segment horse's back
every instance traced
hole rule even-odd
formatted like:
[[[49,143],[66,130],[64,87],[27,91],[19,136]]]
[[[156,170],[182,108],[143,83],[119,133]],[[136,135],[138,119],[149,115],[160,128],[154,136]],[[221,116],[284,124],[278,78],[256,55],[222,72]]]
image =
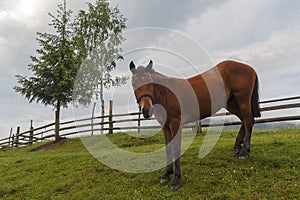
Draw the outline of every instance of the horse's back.
[[[256,76],[256,73],[254,69],[250,66],[246,64],[239,62],[228,60],[226,61],[221,62],[215,67],[217,67],[223,77],[224,78],[233,77],[235,78],[239,76]]]
[[[220,63],[216,66],[223,79],[224,83],[229,90],[233,92],[236,92],[244,90],[246,92],[248,92],[253,89],[252,87],[257,77],[255,70],[250,66],[246,64],[234,61],[224,61]]]

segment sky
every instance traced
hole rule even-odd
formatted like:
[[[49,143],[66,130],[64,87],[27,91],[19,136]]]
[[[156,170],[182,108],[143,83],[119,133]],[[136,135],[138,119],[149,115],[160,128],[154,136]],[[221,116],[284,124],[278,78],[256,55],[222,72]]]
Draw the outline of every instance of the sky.
[[[123,45],[124,61],[118,63],[115,73],[130,76],[128,64],[132,59],[139,65],[146,65],[152,58],[155,70],[165,74],[183,78],[204,72],[219,62],[229,59],[247,63],[255,69],[259,77],[260,83],[260,95],[262,100],[300,95],[300,5],[298,0],[244,0],[190,0],[182,1],[166,0],[162,1],[156,0],[147,1],[135,0],[109,0],[110,6],[118,6],[122,14],[127,20],[127,27],[124,33],[126,40]],[[54,121],[53,108],[35,103],[30,103],[12,89],[17,83],[15,75],[30,75],[28,67],[31,55],[36,55],[35,51],[38,47],[36,40],[36,32],[50,32],[54,30],[49,27],[50,18],[47,13],[55,14],[60,0],[0,0],[0,94],[0,138],[8,136],[10,128],[19,126],[23,129],[28,129],[30,120],[34,120],[34,127]],[[130,84],[106,92],[106,99],[114,99],[115,108],[114,112],[119,113],[136,110]],[[79,111],[71,107],[62,111],[62,120],[80,117],[82,113],[89,114],[89,109]],[[67,2],[69,8],[76,14],[78,10],[87,8],[86,1],[74,0]]]

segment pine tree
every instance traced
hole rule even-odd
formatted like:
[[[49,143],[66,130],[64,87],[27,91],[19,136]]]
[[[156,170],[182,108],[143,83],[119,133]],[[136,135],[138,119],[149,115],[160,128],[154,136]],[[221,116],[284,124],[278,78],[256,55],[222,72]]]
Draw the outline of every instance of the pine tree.
[[[72,101],[73,87],[75,81],[76,75],[81,63],[80,58],[76,53],[78,50],[74,44],[72,34],[72,24],[70,19],[72,12],[66,8],[66,0],[63,0],[62,4],[58,5],[57,15],[55,16],[49,13],[49,15],[52,19],[49,25],[53,27],[55,31],[55,34],[37,32],[37,41],[40,46],[40,48],[36,50],[38,56],[31,56],[31,63],[27,66],[33,73],[33,77],[27,77],[19,75],[16,76],[18,81],[19,86],[14,87],[15,91],[20,93],[31,102],[39,102],[45,105],[51,105],[56,109],[55,116],[55,139],[60,141],[59,131],[60,111],[62,106],[63,107],[67,108],[69,103]]]

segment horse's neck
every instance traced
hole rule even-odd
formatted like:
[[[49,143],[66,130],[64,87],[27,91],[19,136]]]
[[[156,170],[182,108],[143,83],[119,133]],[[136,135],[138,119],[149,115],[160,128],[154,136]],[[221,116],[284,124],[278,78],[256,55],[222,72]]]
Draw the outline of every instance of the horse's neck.
[[[154,94],[158,104],[165,105],[167,104],[166,99],[169,99],[173,97],[174,96],[173,92],[175,92],[176,88],[180,88],[180,85],[186,83],[186,80],[172,77],[169,77],[162,74],[156,72],[152,72],[152,77],[154,84]]]
[[[152,78],[155,80],[163,78],[171,78],[167,76],[157,72],[153,70],[152,69],[151,74]]]
[[[162,84],[167,82],[171,82],[177,80],[184,80],[182,79],[176,78],[167,76],[157,72],[153,71],[151,73],[152,78],[154,82]]]
[[[156,102],[156,103],[161,105],[164,106],[166,102],[167,92],[168,94],[167,89],[168,91],[166,83],[169,81],[170,81],[170,77],[164,75],[154,71],[154,69],[151,73],[152,78],[154,83],[154,94]]]

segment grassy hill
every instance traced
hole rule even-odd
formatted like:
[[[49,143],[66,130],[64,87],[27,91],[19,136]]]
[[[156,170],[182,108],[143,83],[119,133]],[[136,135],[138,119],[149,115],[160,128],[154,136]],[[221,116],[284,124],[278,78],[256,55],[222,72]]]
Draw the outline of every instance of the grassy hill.
[[[236,131],[224,131],[217,144],[207,157],[201,159],[197,157],[205,134],[196,137],[192,145],[181,158],[182,168],[182,188],[175,192],[170,191],[168,185],[159,185],[159,177],[164,169],[149,173],[139,174],[125,173],[111,169],[92,157],[84,147],[80,139],[69,139],[57,144],[48,145],[48,148],[40,148],[46,143],[39,143],[32,146],[12,149],[13,148],[0,149],[0,199],[300,199],[300,130],[294,129],[281,129],[273,131],[261,131],[253,133],[251,155],[250,159],[241,162],[233,153],[233,145],[236,135]],[[157,149],[158,145],[164,146],[162,134],[158,134],[148,140],[143,140],[124,134],[115,134],[108,137],[119,146],[132,151],[143,148],[148,149]]]

